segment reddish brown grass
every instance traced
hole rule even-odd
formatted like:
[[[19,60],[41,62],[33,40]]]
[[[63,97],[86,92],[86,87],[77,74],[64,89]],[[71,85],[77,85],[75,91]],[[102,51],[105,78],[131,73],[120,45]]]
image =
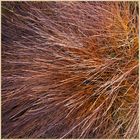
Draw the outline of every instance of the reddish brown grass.
[[[138,60],[138,2],[2,2],[2,137],[5,138],[138,138]]]

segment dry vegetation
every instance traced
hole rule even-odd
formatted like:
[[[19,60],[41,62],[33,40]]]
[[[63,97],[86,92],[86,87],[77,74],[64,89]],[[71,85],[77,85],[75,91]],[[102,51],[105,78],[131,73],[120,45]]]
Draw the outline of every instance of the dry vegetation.
[[[139,88],[138,83],[138,2],[2,2],[2,137],[5,138],[138,138],[138,92]]]

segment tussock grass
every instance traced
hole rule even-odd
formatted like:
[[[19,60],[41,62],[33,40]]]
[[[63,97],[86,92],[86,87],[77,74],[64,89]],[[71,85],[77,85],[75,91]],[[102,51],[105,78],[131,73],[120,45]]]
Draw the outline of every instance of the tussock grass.
[[[138,2],[2,2],[2,137],[5,138],[138,138],[138,91],[139,90],[138,81]]]

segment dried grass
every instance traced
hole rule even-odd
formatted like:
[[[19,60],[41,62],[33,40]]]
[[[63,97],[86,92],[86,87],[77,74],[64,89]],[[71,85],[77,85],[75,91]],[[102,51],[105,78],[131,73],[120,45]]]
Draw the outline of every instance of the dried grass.
[[[2,137],[5,138],[138,138],[138,73],[138,2],[2,2]]]

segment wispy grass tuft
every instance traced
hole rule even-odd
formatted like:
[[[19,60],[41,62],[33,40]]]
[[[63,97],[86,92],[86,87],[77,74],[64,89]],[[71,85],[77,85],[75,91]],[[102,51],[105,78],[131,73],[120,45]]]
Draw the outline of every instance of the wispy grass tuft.
[[[138,82],[138,11],[138,2],[90,2],[2,2],[2,137],[5,138],[126,138],[138,138],[138,93],[139,89]]]

